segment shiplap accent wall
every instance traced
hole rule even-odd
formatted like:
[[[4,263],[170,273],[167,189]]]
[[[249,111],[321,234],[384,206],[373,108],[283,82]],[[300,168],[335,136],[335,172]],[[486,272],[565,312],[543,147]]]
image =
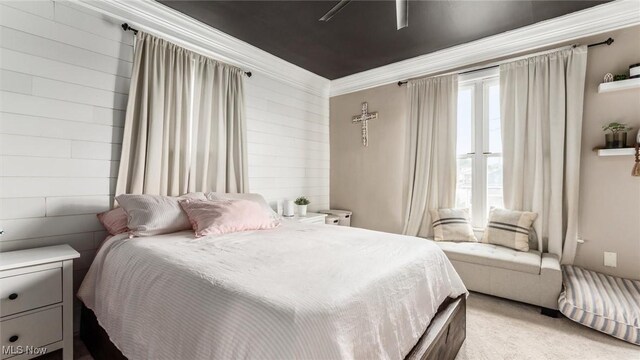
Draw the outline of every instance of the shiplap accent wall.
[[[133,55],[133,35],[120,30],[120,22],[65,1],[0,2],[0,228],[6,231],[0,238],[0,252],[67,242],[82,254],[74,265],[76,288],[84,276],[95,254],[97,245],[107,236],[94,215],[109,208],[114,193]],[[311,209],[327,208],[329,203],[329,101],[327,96],[315,95],[254,72],[253,77],[245,80],[247,115],[250,190],[262,193],[269,201],[306,195],[312,200]]]
[[[80,252],[81,256],[74,264],[74,284],[78,287],[95,254],[96,245],[107,236],[94,214],[109,208],[117,174],[127,96],[133,56],[133,39],[112,23],[96,14],[90,15],[69,4],[46,1],[0,2],[0,227],[6,231],[0,238],[0,252],[26,248],[67,243]]]
[[[261,193],[273,205],[279,199],[294,199],[298,196],[305,195],[311,200],[310,210],[329,209],[329,99],[278,82],[260,74],[255,74],[245,81],[246,91],[249,179],[251,191]]]

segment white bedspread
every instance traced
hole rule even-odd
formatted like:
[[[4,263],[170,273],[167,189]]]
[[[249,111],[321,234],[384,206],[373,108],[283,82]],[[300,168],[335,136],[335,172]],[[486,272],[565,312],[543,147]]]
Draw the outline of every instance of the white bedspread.
[[[196,239],[191,231],[150,237],[129,239],[122,235],[109,239],[100,249],[78,293],[85,305],[92,309],[114,344],[130,359],[403,359],[421,336],[444,299],[467,293],[463,283],[440,248],[427,240],[354,228],[309,224],[287,223],[277,229],[230,234]]]

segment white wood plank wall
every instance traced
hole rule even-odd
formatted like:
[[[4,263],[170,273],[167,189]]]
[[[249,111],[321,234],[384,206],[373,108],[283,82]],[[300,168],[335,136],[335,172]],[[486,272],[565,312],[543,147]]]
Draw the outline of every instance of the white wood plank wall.
[[[114,194],[133,55],[133,34],[123,32],[119,22],[65,1],[0,1],[0,228],[6,231],[0,238],[0,252],[40,246],[68,243],[81,253],[81,258],[74,263],[74,280],[77,288],[85,274],[105,233],[94,214],[108,209]],[[329,203],[329,97],[311,94],[254,71],[254,76],[245,80],[247,116],[250,189],[262,194],[271,202],[306,194],[312,201],[311,210],[327,208]]]
[[[250,187],[251,191],[263,194],[272,204],[279,199],[294,199],[302,194],[311,200],[310,210],[327,209],[329,205],[329,102],[328,97],[320,97],[278,82],[260,74],[256,74],[245,81],[247,109],[248,147],[248,156]]]

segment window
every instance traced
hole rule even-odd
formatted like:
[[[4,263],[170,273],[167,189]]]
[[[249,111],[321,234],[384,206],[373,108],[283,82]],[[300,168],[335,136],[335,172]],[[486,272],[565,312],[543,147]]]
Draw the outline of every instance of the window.
[[[490,207],[503,207],[502,152],[500,121],[500,104],[498,75],[496,69],[475,73],[470,76],[460,78],[458,101],[457,138],[457,171],[456,208],[470,208],[474,227],[484,228]]]

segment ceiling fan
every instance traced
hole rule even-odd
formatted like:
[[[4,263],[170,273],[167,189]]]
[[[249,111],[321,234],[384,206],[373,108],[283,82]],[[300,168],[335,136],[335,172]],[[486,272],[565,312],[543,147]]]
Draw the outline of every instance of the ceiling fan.
[[[408,26],[408,0],[396,0],[396,10],[397,26],[397,30],[401,29]],[[322,17],[318,20],[326,22],[330,20],[334,15],[344,8],[344,7],[353,0],[342,0],[337,4]]]

